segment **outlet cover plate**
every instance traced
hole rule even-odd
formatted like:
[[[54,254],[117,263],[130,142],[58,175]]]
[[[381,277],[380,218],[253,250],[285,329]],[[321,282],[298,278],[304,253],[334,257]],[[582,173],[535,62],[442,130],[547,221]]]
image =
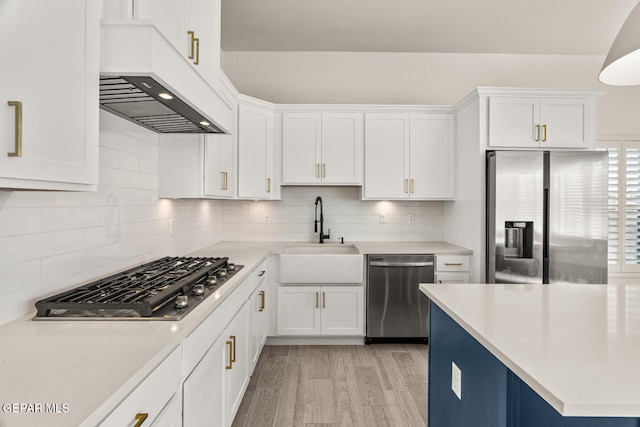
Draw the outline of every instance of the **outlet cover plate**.
[[[459,400],[461,400],[461,371],[456,364],[452,361],[451,372],[452,372],[451,379],[451,387],[454,393],[455,393]]]

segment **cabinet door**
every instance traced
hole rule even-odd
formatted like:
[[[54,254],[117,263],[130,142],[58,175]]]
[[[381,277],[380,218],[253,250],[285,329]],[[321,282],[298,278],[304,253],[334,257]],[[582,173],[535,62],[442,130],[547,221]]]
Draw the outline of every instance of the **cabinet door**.
[[[227,348],[226,340],[221,338],[215,342],[184,382],[183,387],[183,419],[185,427],[193,427],[209,425],[223,426],[224,418],[225,386],[225,360]]]
[[[321,168],[322,182],[326,184],[362,184],[364,145],[364,127],[362,114],[337,113],[333,114],[322,114],[322,131]]]
[[[80,0],[64,0],[53,2],[30,0],[3,0],[0,15],[0,55],[2,62],[0,69],[0,187],[29,189],[94,190],[98,179],[98,123],[99,25],[100,3]],[[20,138],[22,143],[21,156],[10,154],[17,152]],[[21,104],[12,106],[13,101]]]
[[[189,59],[201,76],[210,82],[214,87],[218,88],[218,79],[220,66],[221,4],[221,0],[190,0],[185,3],[189,10],[186,14],[187,20],[187,31],[194,31],[194,36],[197,40],[192,46],[190,34],[184,33],[188,38],[189,45],[187,50]]]
[[[314,286],[279,286],[277,292],[277,335],[319,335],[321,331],[320,326],[320,287]]]
[[[410,170],[410,197],[417,199],[448,199],[454,197],[454,155],[453,116],[444,114],[411,114]]]
[[[282,119],[282,132],[283,180],[285,184],[316,184],[321,182],[321,115],[316,113],[284,113]]]
[[[334,287],[322,287],[321,292],[321,334],[326,335],[364,335],[364,291],[363,286],[338,286]]]
[[[590,125],[590,102],[588,99],[556,98],[543,98],[540,102],[542,133],[540,147],[547,147],[570,148],[588,148],[591,142]]]
[[[204,189],[206,196],[221,197],[234,197],[233,151],[234,135],[206,135],[205,138],[204,180],[205,184]]]
[[[273,198],[273,188],[275,184],[273,180],[273,112],[247,106],[240,104],[238,122],[238,198],[269,199]]]
[[[260,285],[254,291],[249,301],[251,314],[250,351],[250,375],[254,369],[267,338],[267,330],[270,320],[271,309],[267,305],[267,290],[266,271],[261,269],[258,273],[260,281]]]
[[[534,148],[539,147],[539,140],[541,139],[540,118],[540,107],[538,98],[524,97],[491,97],[489,101],[489,146],[494,147],[513,147]]]
[[[245,303],[227,327],[221,336],[225,343],[226,356],[225,365],[225,426],[231,425],[242,400],[245,391],[249,381],[249,365],[250,361],[249,342],[249,305]],[[214,425],[209,423],[205,425]]]
[[[409,175],[408,171],[409,153],[409,114],[367,114],[365,118],[365,163],[364,186],[364,198],[377,199],[405,199],[409,197]]]
[[[186,27],[189,20],[187,18],[189,0],[134,0],[133,5],[133,18],[152,20],[154,25],[178,50],[184,54],[189,47],[187,38]],[[124,19],[131,18],[125,6],[125,2],[120,2],[120,5],[112,1],[106,1],[104,7],[114,8],[120,6],[119,18]]]

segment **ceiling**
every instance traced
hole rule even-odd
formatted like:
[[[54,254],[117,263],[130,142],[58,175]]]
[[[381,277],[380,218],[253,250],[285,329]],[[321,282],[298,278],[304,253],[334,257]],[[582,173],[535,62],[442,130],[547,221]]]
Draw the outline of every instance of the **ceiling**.
[[[222,0],[222,49],[226,51],[314,51],[383,52],[478,53],[517,54],[606,55],[620,27],[638,0]]]

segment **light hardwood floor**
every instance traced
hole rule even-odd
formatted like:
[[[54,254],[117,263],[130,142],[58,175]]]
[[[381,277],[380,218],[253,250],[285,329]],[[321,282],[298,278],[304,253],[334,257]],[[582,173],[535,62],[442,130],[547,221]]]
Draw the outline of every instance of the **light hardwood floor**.
[[[251,427],[268,426],[272,427],[353,426],[371,427],[376,426],[426,426],[427,406],[427,346],[418,344],[374,344],[361,346],[265,346],[257,365],[232,427]]]

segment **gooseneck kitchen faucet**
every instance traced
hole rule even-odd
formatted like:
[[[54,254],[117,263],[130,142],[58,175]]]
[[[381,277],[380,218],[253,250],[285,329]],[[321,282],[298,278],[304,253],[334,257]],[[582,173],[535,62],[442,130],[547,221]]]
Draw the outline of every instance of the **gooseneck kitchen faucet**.
[[[314,232],[318,232],[318,223],[319,221],[320,225],[319,244],[323,244],[325,239],[330,239],[330,229],[328,230],[328,234],[325,235],[323,231],[323,221],[324,223],[323,214],[323,208],[322,199],[319,195],[315,201],[315,213],[314,228]],[[318,204],[320,204],[320,219],[318,220]]]

